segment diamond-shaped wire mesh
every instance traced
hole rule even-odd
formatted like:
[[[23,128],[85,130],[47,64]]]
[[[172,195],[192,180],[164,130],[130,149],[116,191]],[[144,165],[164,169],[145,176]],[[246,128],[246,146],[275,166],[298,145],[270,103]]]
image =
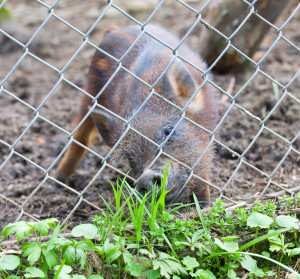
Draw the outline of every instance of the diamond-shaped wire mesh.
[[[232,204],[275,196],[279,193],[293,194],[300,191],[299,159],[300,155],[300,46],[299,42],[300,4],[292,1],[274,24],[256,12],[256,2],[241,1],[246,10],[244,19],[236,25],[235,31],[229,34],[222,33],[206,19],[206,14],[213,1],[160,1],[156,0],[138,1],[95,1],[45,0],[25,1],[7,0],[0,3],[0,8],[7,7],[13,14],[13,20],[0,21],[0,179],[0,219],[3,225],[21,219],[39,219],[49,217],[56,217],[65,222],[69,221],[80,222],[100,212],[104,205],[98,194],[110,201],[113,197],[109,181],[115,181],[118,175],[123,176],[128,172],[128,164],[110,160],[114,152],[130,132],[135,132],[140,138],[156,146],[158,151],[150,163],[150,167],[163,155],[189,169],[188,179],[197,179],[208,184],[211,191],[212,199],[221,198],[226,202]],[[74,135],[95,108],[103,108],[97,100],[120,71],[126,72],[149,91],[148,97],[129,119],[125,119],[111,112],[123,122],[126,128],[112,149],[108,149],[101,139],[89,148],[75,139]],[[151,98],[159,98],[168,105],[180,111],[180,121],[187,121],[204,133],[209,134],[210,139],[197,161],[187,165],[165,152],[164,143],[159,144],[133,127],[132,122]],[[173,57],[154,84],[150,84],[124,66],[123,61],[134,46],[145,33],[174,53]],[[182,61],[200,72],[204,80],[183,107],[164,98],[155,90],[155,86],[175,61]],[[215,129],[209,130],[189,118],[186,113],[191,102],[206,85],[214,87],[217,92],[219,120]],[[99,47],[102,31],[115,25],[124,26],[130,24],[138,26],[141,32],[132,45],[120,58],[114,57]],[[219,35],[226,43],[224,49],[205,70],[181,55],[180,49],[185,43],[201,54],[201,33],[208,30]],[[116,69],[106,84],[94,98],[84,88],[85,79],[94,51],[102,53],[116,64]],[[253,57],[247,56],[247,50],[239,49],[235,44],[235,40],[247,26],[252,17],[258,17],[262,23],[270,26],[270,30]],[[61,183],[63,190],[54,186],[57,166],[69,146],[74,142],[88,151],[76,172],[65,183]],[[235,52],[239,58],[248,60],[248,71],[244,73],[214,73],[215,66],[223,61],[226,52]],[[215,150],[210,180],[198,175],[194,170],[213,145]],[[178,36],[180,40],[176,47],[168,45],[164,39],[151,33],[149,26],[156,23]],[[87,115],[74,128],[73,119],[82,94],[91,99],[92,104]],[[128,181],[135,182],[137,178],[131,177],[129,172]]]

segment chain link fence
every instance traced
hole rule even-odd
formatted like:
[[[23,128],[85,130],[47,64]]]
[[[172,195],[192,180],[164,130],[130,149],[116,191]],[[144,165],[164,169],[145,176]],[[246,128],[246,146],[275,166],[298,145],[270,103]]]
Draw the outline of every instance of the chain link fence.
[[[234,32],[227,36],[219,31],[206,19],[205,14],[212,1],[145,1],[144,5],[140,1],[88,3],[65,1],[26,1],[22,4],[12,0],[6,0],[1,3],[0,8],[5,6],[13,12],[16,21],[9,21],[0,25],[1,42],[0,53],[0,103],[1,107],[0,148],[0,217],[3,224],[23,219],[38,219],[48,217],[57,217],[65,223],[71,220],[77,222],[101,211],[102,205],[98,193],[110,200],[112,196],[108,180],[116,180],[117,175],[124,176],[128,169],[120,164],[114,165],[110,160],[111,155],[130,129],[157,146],[159,151],[152,164],[162,155],[177,160],[164,152],[164,145],[159,145],[130,126],[131,121],[152,96],[162,97],[154,90],[155,85],[148,84],[122,65],[122,60],[129,52],[131,47],[121,59],[110,57],[119,66],[106,85],[94,99],[82,88],[92,54],[96,51],[109,55],[98,47],[101,30],[113,24],[119,25],[136,24],[142,31],[132,46],[146,33],[172,51],[174,58],[161,76],[167,71],[175,59],[180,59],[200,71],[203,77],[203,82],[194,94],[192,99],[206,83],[216,88],[220,105],[219,112],[220,116],[217,126],[213,131],[209,131],[185,116],[185,111],[192,98],[182,110],[182,118],[210,134],[210,141],[203,153],[193,166],[184,165],[190,169],[189,178],[195,177],[210,186],[213,199],[220,198],[230,205],[250,202],[256,199],[270,198],[285,194],[292,195],[299,192],[300,100],[300,40],[297,26],[300,22],[300,4],[294,1],[274,25],[255,11],[256,2],[242,1],[248,14],[237,26]],[[116,145],[109,151],[101,141],[89,148],[76,141],[73,137],[88,115],[74,129],[72,119],[81,94],[85,94],[93,99],[92,109],[98,106],[97,99],[121,68],[149,88],[149,97],[130,120],[125,120],[126,130]],[[227,45],[217,59],[205,69],[200,69],[176,52],[184,42],[201,54],[199,34],[207,28],[225,39]],[[254,57],[247,56],[244,50],[236,47],[231,41],[254,15],[271,27],[269,33]],[[64,184],[55,180],[55,171],[60,160],[73,141],[88,151],[77,172]],[[248,74],[213,74],[214,68],[230,48],[249,62]],[[212,179],[208,181],[194,173],[194,169],[212,144],[216,148]],[[180,42],[174,49],[164,42],[164,38],[156,37],[147,30],[147,25],[155,22],[180,36]],[[54,189],[52,183],[60,183],[65,190]],[[134,182],[134,178],[129,175],[128,180]],[[179,107],[163,98],[167,102],[175,107]],[[212,73],[215,79],[209,78]]]

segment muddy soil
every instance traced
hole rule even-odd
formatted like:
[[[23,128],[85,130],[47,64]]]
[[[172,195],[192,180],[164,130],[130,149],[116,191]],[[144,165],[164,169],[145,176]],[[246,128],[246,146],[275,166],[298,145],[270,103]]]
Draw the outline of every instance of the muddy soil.
[[[93,1],[63,0],[54,8],[55,17],[46,7],[35,1],[28,0],[24,1],[8,0],[7,7],[13,12],[14,20],[0,23],[0,28],[20,42],[26,44],[45,20],[49,17],[42,29],[29,44],[28,53],[17,43],[6,36],[0,34],[0,81],[6,79],[0,91],[0,220],[1,226],[16,220],[24,210],[25,214],[21,215],[21,220],[28,220],[52,217],[64,220],[76,205],[79,200],[75,191],[54,189],[52,181],[44,175],[54,176],[58,161],[57,157],[68,142],[68,137],[64,131],[72,132],[72,121],[81,93],[75,86],[82,88],[94,48],[87,44],[81,49],[76,57],[69,63],[70,59],[83,43],[81,32],[86,33],[94,23],[103,9],[105,2]],[[259,133],[261,126],[251,115],[264,119],[277,103],[283,94],[282,89],[265,76],[267,75],[285,87],[295,77],[300,65],[300,38],[299,34],[300,18],[299,10],[285,27],[282,34],[297,47],[294,47],[281,38],[260,66],[261,71],[244,87],[255,72],[255,67],[250,68],[248,73],[214,75],[215,84],[233,96],[242,88],[234,106],[225,118],[219,129],[218,141],[223,145],[216,144],[212,180],[212,184],[224,189],[223,195],[235,201],[246,200],[261,192],[267,184],[266,177],[274,172],[272,180],[284,188],[292,188],[300,185],[299,160],[300,141],[299,137],[293,142],[292,149],[288,143],[296,137],[300,127],[300,74],[290,83],[283,99],[265,123],[265,127],[244,157],[244,162],[239,166],[240,160],[224,146],[241,155]],[[73,213],[69,220],[75,223],[90,221],[105,205],[99,194],[112,204],[114,199],[109,181],[115,181],[119,175],[107,166],[83,195],[84,200]],[[195,20],[193,12],[176,1],[166,1],[150,21],[161,25],[182,38]],[[68,179],[67,184],[78,192],[86,187],[101,167],[101,159],[89,152],[82,161],[77,172]],[[107,15],[97,24],[87,39],[94,44],[99,44],[101,30],[113,25],[121,26],[134,23],[114,8],[110,8]],[[144,22],[153,10],[153,0],[141,5],[141,1],[113,1],[138,20]],[[256,61],[265,54],[277,37],[276,31],[271,30],[263,42],[256,56]],[[201,43],[198,38],[203,27],[200,23],[196,30],[187,39],[188,44],[201,54]],[[220,120],[231,105],[229,98],[220,92],[218,96]],[[103,156],[109,152],[100,138],[91,149]],[[291,5],[276,22],[277,27],[281,25],[292,12],[295,5]],[[274,192],[281,189],[272,183],[266,192]],[[197,9],[202,4],[192,0],[189,4]],[[43,1],[50,6],[56,1]],[[66,25],[60,19],[67,21],[72,27]],[[237,108],[244,107],[247,113]],[[212,197],[218,197],[215,190]],[[18,66],[8,75],[15,65]],[[125,169],[120,164],[118,168]],[[40,62],[37,57],[45,62]]]

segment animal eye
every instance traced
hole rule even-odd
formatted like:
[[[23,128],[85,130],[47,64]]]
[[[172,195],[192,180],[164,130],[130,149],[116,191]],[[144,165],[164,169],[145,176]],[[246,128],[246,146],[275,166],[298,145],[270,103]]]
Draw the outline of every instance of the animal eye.
[[[168,127],[164,129],[164,132],[165,136],[168,136],[171,132],[173,128],[174,127]]]
[[[128,160],[131,168],[134,169],[136,168],[136,163],[134,159],[133,159],[131,155],[126,155],[126,157]]]

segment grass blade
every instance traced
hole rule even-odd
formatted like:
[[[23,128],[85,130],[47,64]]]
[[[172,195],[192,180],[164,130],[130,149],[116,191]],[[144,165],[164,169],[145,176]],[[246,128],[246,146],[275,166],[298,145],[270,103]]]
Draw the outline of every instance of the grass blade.
[[[283,229],[267,234],[253,240],[240,247],[238,251],[242,251],[268,238],[275,235],[286,232],[287,231],[291,229],[287,228],[284,228],[286,229]]]
[[[193,193],[193,197],[195,202],[196,207],[201,223],[205,233],[205,235],[212,249],[214,249],[215,246],[211,238],[211,236],[209,230],[207,228],[202,212],[199,205],[199,202],[195,194],[196,193]]]

